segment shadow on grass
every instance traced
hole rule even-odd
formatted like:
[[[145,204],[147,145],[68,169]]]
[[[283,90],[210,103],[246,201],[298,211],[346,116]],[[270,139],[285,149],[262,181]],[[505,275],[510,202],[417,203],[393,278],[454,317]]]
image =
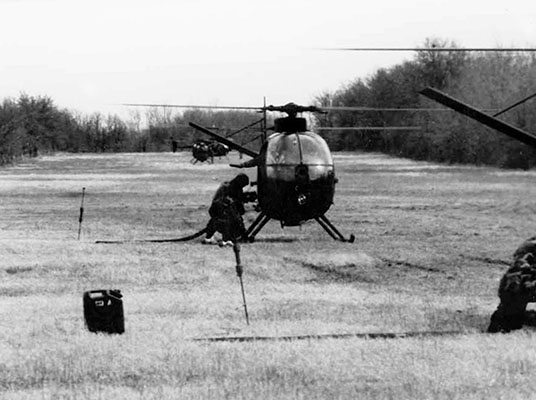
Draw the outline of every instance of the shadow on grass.
[[[426,319],[428,323],[428,329],[432,330],[449,329],[454,329],[464,331],[472,331],[485,332],[489,324],[490,320],[491,314],[483,313],[478,311],[474,308],[470,308],[463,310],[456,310],[444,308],[436,308],[426,312]]]
[[[282,236],[273,236],[271,237],[265,237],[255,238],[255,240],[250,244],[258,243],[290,243],[298,241],[298,238],[294,237]],[[245,244],[249,244],[251,243],[249,242],[242,242]]]
[[[460,310],[438,309],[434,312],[427,313],[427,319],[429,322],[430,329],[443,329],[446,327],[467,331],[473,331],[486,332],[489,324],[490,323],[491,313],[485,314],[476,311],[475,309],[470,308],[466,310]],[[536,326],[536,310],[527,310],[524,316],[523,327],[533,331]]]
[[[71,191],[61,192],[56,194],[56,197],[65,198],[82,198],[82,192],[81,190],[79,191]]]

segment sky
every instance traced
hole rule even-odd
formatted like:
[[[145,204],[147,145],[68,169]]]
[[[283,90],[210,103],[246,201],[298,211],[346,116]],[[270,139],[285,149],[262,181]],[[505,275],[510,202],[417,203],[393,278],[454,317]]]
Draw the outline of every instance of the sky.
[[[421,47],[427,37],[452,40],[462,47],[528,46],[536,47],[536,2],[532,0],[404,0],[324,0],[226,0],[0,0],[0,99],[26,94],[51,97],[58,107],[89,114],[96,113],[128,115],[122,103],[142,103],[262,106],[264,96],[268,104],[311,103],[315,96],[327,91],[334,91],[358,78],[366,78],[380,68],[387,68],[414,57],[413,53],[383,53],[328,51],[324,48],[353,47]]]

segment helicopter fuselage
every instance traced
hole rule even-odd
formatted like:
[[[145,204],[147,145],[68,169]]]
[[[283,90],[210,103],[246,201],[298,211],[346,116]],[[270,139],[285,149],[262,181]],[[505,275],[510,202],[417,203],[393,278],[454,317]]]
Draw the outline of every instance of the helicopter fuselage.
[[[200,140],[195,143],[192,147],[192,155],[194,160],[202,162],[209,161],[213,161],[213,157],[219,157],[226,156],[229,152],[229,148],[224,144],[220,143],[216,141],[212,141]]]
[[[257,195],[260,208],[268,217],[280,221],[283,226],[296,226],[307,220],[319,217],[325,214],[333,202],[336,181],[333,160],[326,142],[318,135],[309,131],[301,132],[277,132],[270,136],[261,150],[257,170]]]

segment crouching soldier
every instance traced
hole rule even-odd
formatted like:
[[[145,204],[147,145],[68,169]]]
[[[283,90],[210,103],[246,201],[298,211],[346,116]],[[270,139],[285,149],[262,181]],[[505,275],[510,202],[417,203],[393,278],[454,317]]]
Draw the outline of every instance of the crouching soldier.
[[[215,194],[209,209],[209,213],[211,218],[207,226],[206,236],[201,243],[208,244],[216,244],[217,242],[213,237],[216,232],[220,232],[222,236],[222,241],[219,245],[231,246],[246,232],[242,218],[242,216],[245,212],[244,205],[244,197],[243,188],[249,184],[249,177],[245,174],[239,174],[230,181],[222,183]]]
[[[488,332],[507,332],[517,329],[521,329],[525,320],[525,313],[528,302],[536,302],[536,236],[528,239],[515,251],[513,264],[501,279],[499,286],[499,293],[500,303],[496,311],[492,314]]]

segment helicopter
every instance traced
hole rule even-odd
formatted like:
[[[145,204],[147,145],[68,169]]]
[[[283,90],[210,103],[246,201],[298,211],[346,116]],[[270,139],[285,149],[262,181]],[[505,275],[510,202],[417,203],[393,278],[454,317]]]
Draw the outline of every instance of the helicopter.
[[[296,115],[304,112],[325,113],[325,111],[315,106],[302,106],[292,103],[281,106],[265,106],[259,109],[263,114],[263,119],[257,122],[262,125],[262,143],[259,153],[247,148],[211,130],[193,122],[188,123],[194,128],[206,134],[218,142],[253,158],[242,164],[230,164],[234,167],[257,167],[257,190],[255,195],[260,213],[244,234],[243,240],[252,241],[269,220],[273,219],[279,221],[282,227],[289,226],[300,226],[303,222],[314,219],[333,239],[351,243],[356,239],[353,234],[347,239],[329,220],[325,214],[332,205],[337,181],[333,160],[329,147],[321,136],[307,129],[307,120]],[[275,118],[272,135],[267,136],[266,111],[286,113],[287,117]]]
[[[199,140],[191,145],[187,146],[177,146],[178,149],[192,149],[192,156],[191,163],[195,164],[198,162],[204,163],[203,162],[214,163],[214,157],[221,157],[225,156],[229,153],[230,149],[227,145],[220,143],[214,140]]]
[[[196,141],[190,145],[179,146],[177,140],[171,135],[170,140],[172,147],[172,152],[174,153],[178,150],[192,149],[192,159],[189,161],[193,164],[206,162],[210,163],[214,163],[214,157],[226,157],[231,150],[228,146],[213,139],[209,140],[201,139]],[[241,132],[249,131],[251,127],[256,125],[261,121],[257,121],[252,124],[230,132],[227,128],[225,138],[229,138]],[[169,107],[207,108],[210,106],[170,106]],[[190,127],[189,125],[175,124],[174,128],[181,128]],[[213,126],[209,129],[216,130],[221,130],[217,127]],[[139,106],[139,104],[125,104],[131,106]],[[212,108],[221,108],[219,107],[209,107]]]

